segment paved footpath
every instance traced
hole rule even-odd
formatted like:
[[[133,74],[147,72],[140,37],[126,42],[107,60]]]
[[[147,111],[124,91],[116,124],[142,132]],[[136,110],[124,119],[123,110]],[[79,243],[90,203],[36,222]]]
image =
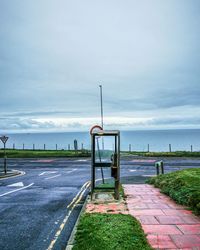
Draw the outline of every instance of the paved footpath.
[[[147,235],[148,240],[151,245],[155,249],[169,249],[200,250],[200,218],[194,215],[185,207],[178,205],[166,195],[160,193],[159,189],[153,187],[153,186],[145,184],[140,185],[123,185],[127,196],[127,200],[126,200],[129,211],[129,213],[138,219],[142,225],[144,231]]]

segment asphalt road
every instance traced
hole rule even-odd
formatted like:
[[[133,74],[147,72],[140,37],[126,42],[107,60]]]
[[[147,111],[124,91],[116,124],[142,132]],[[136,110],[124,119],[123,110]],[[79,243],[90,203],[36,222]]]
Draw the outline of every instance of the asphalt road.
[[[68,240],[81,208],[88,191],[88,182],[90,179],[90,159],[63,159],[9,159],[8,164],[10,169],[17,169],[25,172],[25,175],[7,179],[0,179],[0,250],[26,250],[65,249]],[[157,159],[147,158],[128,157],[121,160],[121,176],[122,183],[137,183],[144,182],[146,179],[155,174],[155,169],[154,164]],[[200,159],[182,159],[168,158],[164,160],[165,166],[165,171],[168,172],[190,167],[200,167]],[[109,177],[109,171],[104,170],[105,177]],[[97,169],[97,178],[101,178],[100,171]],[[3,161],[0,161],[1,166]]]

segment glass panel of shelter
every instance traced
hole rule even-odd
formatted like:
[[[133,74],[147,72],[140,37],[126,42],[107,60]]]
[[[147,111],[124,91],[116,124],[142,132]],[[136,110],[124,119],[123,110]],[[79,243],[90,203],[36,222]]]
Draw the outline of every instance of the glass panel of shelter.
[[[113,189],[117,192],[115,187],[119,187],[119,157],[120,151],[119,147],[120,143],[119,131],[101,131],[101,133],[96,133],[92,134],[92,179],[91,192],[93,192],[95,188],[96,189]]]

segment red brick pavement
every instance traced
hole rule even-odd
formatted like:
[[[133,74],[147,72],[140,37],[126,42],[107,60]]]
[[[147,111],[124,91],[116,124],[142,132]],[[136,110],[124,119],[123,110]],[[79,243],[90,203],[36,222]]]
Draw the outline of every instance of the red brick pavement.
[[[140,185],[124,185],[125,193],[127,196],[126,200],[128,209],[130,214],[135,217],[139,220],[141,224],[149,242],[154,249],[167,249],[200,250],[200,218],[194,215],[185,207],[181,206],[177,204],[167,196],[160,193],[159,189],[153,187],[153,186],[145,184]]]

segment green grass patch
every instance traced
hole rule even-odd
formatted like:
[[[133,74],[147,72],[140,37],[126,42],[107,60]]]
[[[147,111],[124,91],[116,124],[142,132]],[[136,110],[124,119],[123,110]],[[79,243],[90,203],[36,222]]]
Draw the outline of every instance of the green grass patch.
[[[143,152],[133,151],[131,152],[121,152],[121,155],[124,156],[128,156],[135,155],[149,157],[200,157],[200,152],[196,152],[182,151],[165,152]]]
[[[72,150],[33,150],[31,149],[27,150],[19,149],[6,149],[6,153],[8,158],[24,158],[55,157],[88,157],[92,156],[90,150],[80,150],[76,151]],[[134,155],[134,156],[155,157],[200,157],[200,152],[189,152],[185,151],[167,152],[143,152],[133,151],[131,152],[123,151],[120,153],[122,157],[125,156],[130,156]],[[106,157],[109,161],[110,157],[111,151],[105,151],[103,156],[102,154],[101,156]],[[0,149],[0,158],[4,157],[4,153],[3,149]]]
[[[6,152],[7,157],[10,158],[31,158],[50,157],[90,157],[90,152],[86,150],[80,150],[76,151],[72,150],[23,150],[7,149]],[[0,158],[3,158],[4,156],[4,151],[2,150],[0,150]]]
[[[98,188],[106,189],[106,187],[109,191],[109,188],[114,188],[114,184],[115,186],[114,182],[104,182],[106,183],[101,183],[95,186]]]
[[[113,180],[109,181],[108,181],[104,183],[101,183],[95,186],[98,188],[100,189],[95,189],[96,194],[98,192],[113,192],[115,186],[115,184]],[[125,195],[124,190],[122,185],[120,183],[119,188],[119,193],[124,199],[125,197]],[[113,189],[111,189],[112,187]]]
[[[152,249],[148,244],[144,233],[139,223],[136,219],[129,215],[117,214],[104,214],[94,213],[90,214],[86,213],[81,217],[80,221],[75,238],[75,244],[72,250],[103,250],[101,249],[110,250],[134,250],[134,249],[150,250]]]
[[[200,169],[194,168],[193,169],[189,169],[178,171],[171,173],[163,175],[160,175],[157,177],[150,178],[147,182],[150,184],[152,184],[156,187],[160,188],[162,192],[168,195],[180,204],[188,206],[197,214],[200,215]]]

